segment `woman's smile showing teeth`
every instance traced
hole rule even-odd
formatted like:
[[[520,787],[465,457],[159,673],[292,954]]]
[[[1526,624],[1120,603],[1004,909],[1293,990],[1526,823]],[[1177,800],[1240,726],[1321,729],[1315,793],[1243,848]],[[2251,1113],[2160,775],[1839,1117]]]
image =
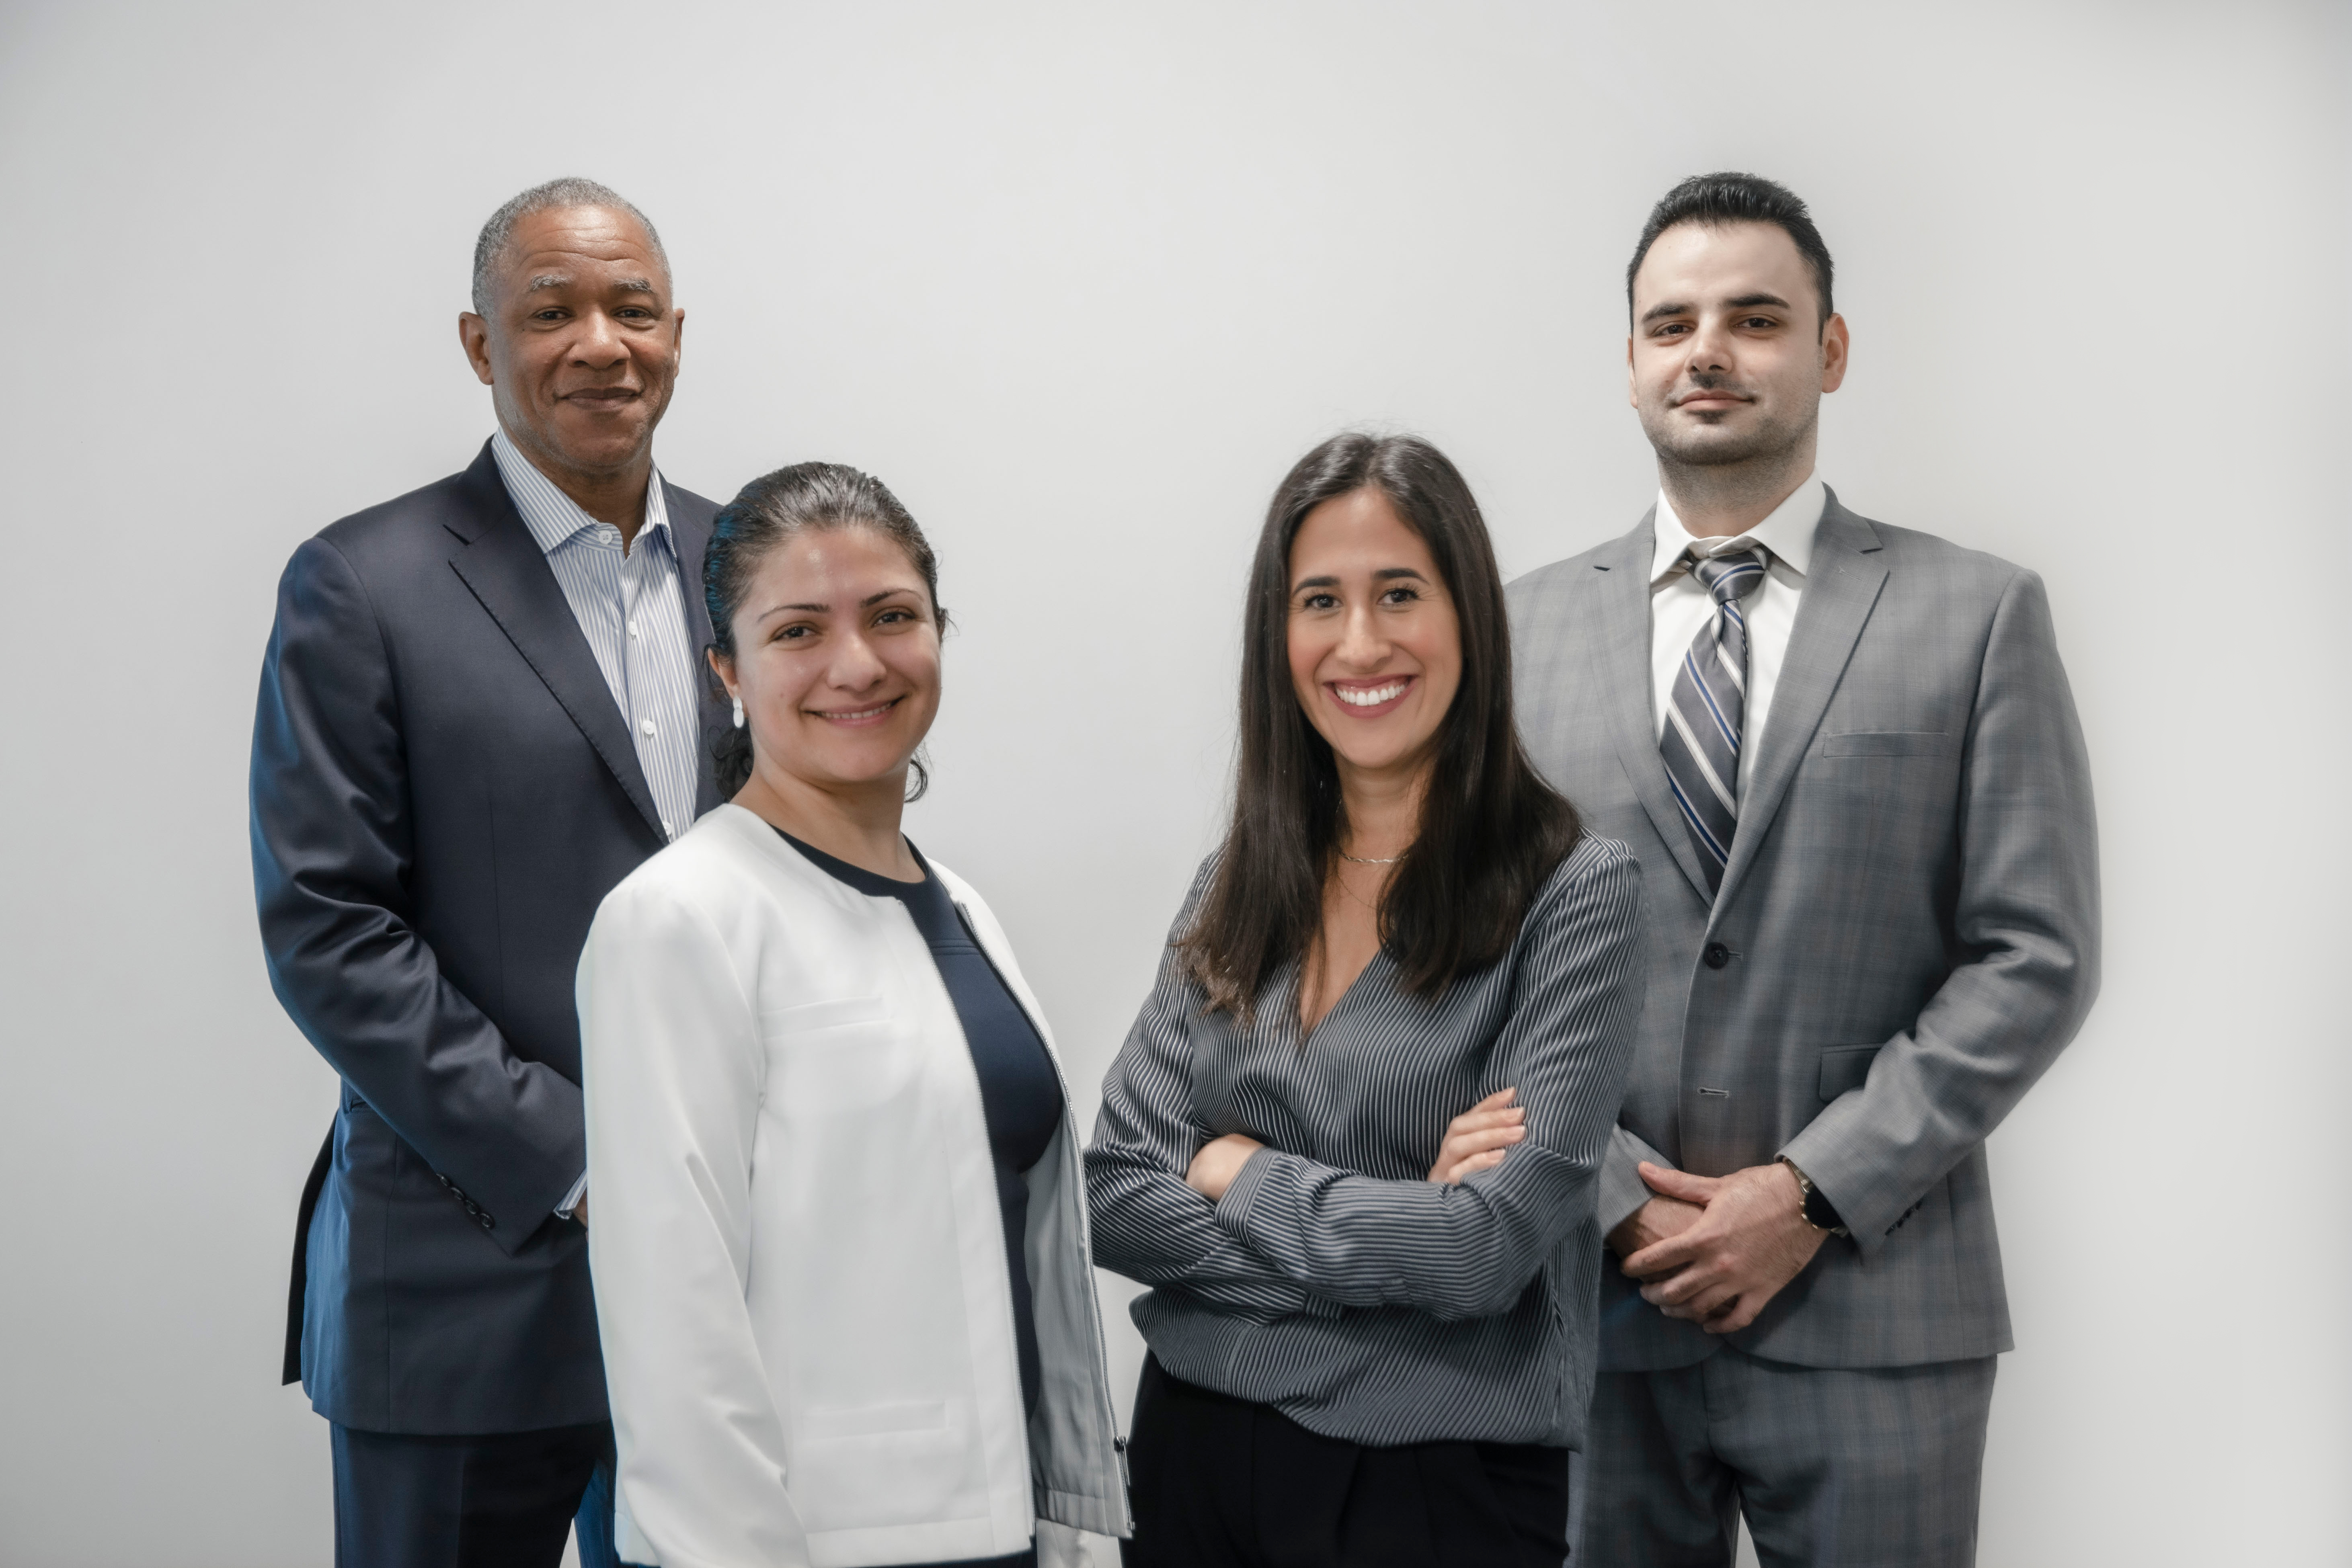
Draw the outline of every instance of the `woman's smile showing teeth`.
[[[863,726],[879,722],[887,717],[897,705],[898,698],[875,706],[855,709],[833,710],[809,710],[813,716],[836,725],[852,726]]]
[[[1353,715],[1371,716],[1390,711],[1410,691],[1413,676],[1386,676],[1364,681],[1336,681],[1326,683],[1327,687],[1344,707]]]

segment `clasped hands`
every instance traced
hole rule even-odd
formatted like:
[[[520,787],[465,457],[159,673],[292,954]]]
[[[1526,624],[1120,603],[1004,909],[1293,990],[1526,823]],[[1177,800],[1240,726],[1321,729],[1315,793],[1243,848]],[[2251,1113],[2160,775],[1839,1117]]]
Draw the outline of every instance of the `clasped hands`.
[[[1608,1242],[1628,1277],[1643,1281],[1641,1294],[1667,1317],[1695,1322],[1710,1333],[1731,1333],[1750,1325],[1770,1300],[1808,1265],[1828,1234],[1805,1221],[1801,1189],[1790,1167],[1777,1162],[1714,1177],[1695,1176],[1642,1161],[1637,1169],[1655,1195],[1610,1233]]]
[[[1512,1104],[1516,1088],[1506,1088],[1486,1097],[1469,1111],[1453,1120],[1427,1180],[1443,1184],[1457,1184],[1468,1176],[1500,1164],[1510,1146],[1525,1139],[1525,1109]],[[1192,1157],[1186,1175],[1186,1184],[1213,1202],[1220,1201],[1252,1155],[1264,1145],[1243,1134],[1227,1134],[1209,1141]]]

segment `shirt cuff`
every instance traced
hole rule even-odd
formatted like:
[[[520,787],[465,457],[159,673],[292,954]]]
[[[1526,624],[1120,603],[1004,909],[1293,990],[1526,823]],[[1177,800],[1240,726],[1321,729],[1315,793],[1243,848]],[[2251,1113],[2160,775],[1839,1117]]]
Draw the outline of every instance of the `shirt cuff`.
[[[1241,1246],[1303,1292],[1305,1315],[1335,1320],[1346,1312],[1343,1304],[1318,1294],[1314,1288],[1257,1250],[1248,1236],[1245,1217],[1252,1201],[1261,1194],[1266,1183],[1281,1175],[1284,1167],[1296,1162],[1294,1157],[1265,1145],[1253,1152],[1223,1197],[1212,1207],[1215,1222]]]
[[[1250,1244],[1245,1225],[1246,1211],[1265,1182],[1273,1175],[1282,1154],[1264,1145],[1251,1154],[1212,1210],[1220,1227],[1245,1245]]]
[[[584,1168],[581,1175],[554,1210],[557,1217],[568,1219],[573,1218],[586,1194],[588,1176]]]

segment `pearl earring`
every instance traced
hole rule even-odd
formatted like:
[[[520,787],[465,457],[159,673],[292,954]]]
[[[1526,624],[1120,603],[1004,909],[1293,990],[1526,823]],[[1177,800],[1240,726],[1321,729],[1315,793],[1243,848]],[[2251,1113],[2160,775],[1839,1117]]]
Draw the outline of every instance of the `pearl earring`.
[[[745,725],[745,715],[740,696],[733,698],[732,710],[732,724],[735,728],[742,728]]]

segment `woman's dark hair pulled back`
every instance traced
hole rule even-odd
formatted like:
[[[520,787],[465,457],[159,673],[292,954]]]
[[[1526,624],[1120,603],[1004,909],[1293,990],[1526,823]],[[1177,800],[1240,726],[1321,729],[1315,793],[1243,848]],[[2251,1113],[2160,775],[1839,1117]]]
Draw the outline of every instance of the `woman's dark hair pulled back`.
[[[1502,584],[1486,526],[1465,480],[1441,451],[1418,437],[1344,433],[1322,444],[1298,461],[1275,494],[1256,547],[1245,602],[1239,758],[1233,816],[1213,878],[1178,949],[1213,1007],[1248,1014],[1278,968],[1307,954],[1321,926],[1324,889],[1346,824],[1333,750],[1309,722],[1293,689],[1288,656],[1291,549],[1301,525],[1319,504],[1368,488],[1378,491],[1428,548],[1457,611],[1462,654],[1461,685],[1435,737],[1436,751],[1418,835],[1391,877],[1379,912],[1381,941],[1409,992],[1434,996],[1457,977],[1488,967],[1507,955],[1537,894],[1581,834],[1574,809],[1538,776],[1521,747],[1513,713],[1509,635]]]
[[[717,653],[732,663],[737,654],[732,624],[766,556],[803,534],[867,528],[897,543],[923,579],[938,626],[944,635],[949,618],[939,602],[937,558],[921,529],[897,497],[877,478],[848,465],[811,461],[788,466],[752,480],[717,515],[703,562],[703,588]],[[725,730],[712,747],[720,798],[730,799],[749,782],[754,764],[748,727]],[[908,800],[919,800],[928,787],[929,772],[919,753],[910,766],[915,778]]]

